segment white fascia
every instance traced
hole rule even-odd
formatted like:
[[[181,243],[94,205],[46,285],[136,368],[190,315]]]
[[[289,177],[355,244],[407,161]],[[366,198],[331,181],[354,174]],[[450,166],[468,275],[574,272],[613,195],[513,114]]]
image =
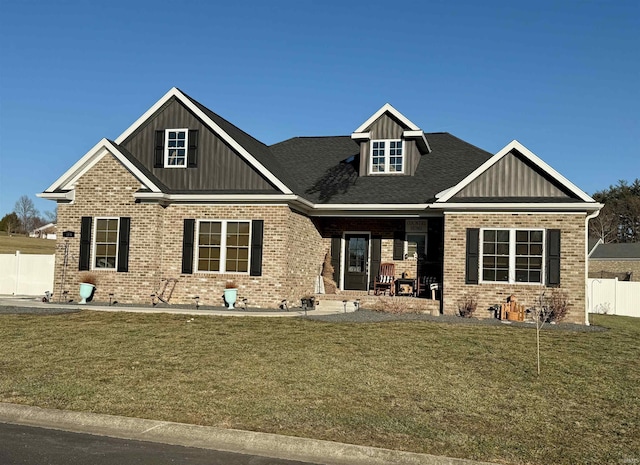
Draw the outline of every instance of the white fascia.
[[[516,203],[464,203],[458,202],[454,203],[440,204],[438,200],[435,204],[431,204],[431,209],[450,210],[459,210],[475,212],[479,210],[524,212],[529,211],[568,211],[566,212],[576,211],[583,212],[600,210],[604,205],[594,201],[588,204],[580,202],[560,202],[556,203],[550,202],[544,202],[534,203],[530,202]]]
[[[287,194],[171,194],[159,192],[135,192],[134,197],[141,200],[160,200],[180,202],[253,202],[257,203],[272,202],[280,202],[285,203],[291,201],[297,200],[298,196]]]
[[[58,189],[65,190],[72,190],[77,180],[87,172],[103,157],[109,153],[115,157],[147,188],[153,192],[160,192],[160,190],[151,180],[126,158],[109,140],[103,138],[78,161],[49,187],[42,193],[43,198],[50,198],[44,196]]]
[[[253,156],[195,105],[177,88],[173,87],[155,104],[137,120],[114,141],[120,144],[140,126],[145,122],[172,97],[176,97],[182,103],[192,112],[214,131],[246,160],[250,164],[285,194],[292,194],[291,190],[267,169]]]
[[[35,197],[46,199],[48,200],[73,202],[75,198],[75,190],[71,190],[64,192],[48,192],[46,191],[41,193],[37,193]]]
[[[423,131],[421,130],[407,130],[403,131],[403,138],[408,139],[420,139],[424,144],[429,154],[431,152],[431,150],[425,135]]]
[[[501,159],[514,149],[521,153],[525,157],[542,170],[558,181],[558,182],[585,202],[595,203],[595,200],[576,186],[529,150],[516,140],[513,140],[497,153],[457,184],[444,192],[442,196],[438,198],[437,203],[442,203],[447,201]]]
[[[421,129],[417,126],[392,106],[388,102],[376,112],[359,127],[354,131],[354,134],[363,133],[374,122],[381,116],[385,113],[388,112],[401,122],[411,130],[418,131]]]
[[[351,134],[351,139],[356,140],[370,140],[371,138],[371,133],[369,132],[355,132]]]

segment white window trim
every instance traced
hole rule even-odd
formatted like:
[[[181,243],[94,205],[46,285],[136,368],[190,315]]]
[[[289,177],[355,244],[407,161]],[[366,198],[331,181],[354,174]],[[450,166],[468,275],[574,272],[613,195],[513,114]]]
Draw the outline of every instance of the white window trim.
[[[370,141],[369,156],[369,174],[374,175],[404,174],[406,163],[405,141],[402,139],[376,139]],[[390,172],[390,142],[401,142],[402,158],[402,170]],[[384,171],[374,172],[373,169],[373,146],[374,142],[385,142],[384,157]]]
[[[92,234],[92,239],[91,262],[91,270],[102,271],[117,271],[118,267],[119,245],[120,223],[120,217],[94,217],[93,221]],[[114,268],[96,267],[96,251],[97,243],[96,239],[97,235],[97,225],[99,220],[117,220],[116,252],[115,260],[115,264]]]
[[[518,228],[504,228],[489,227],[480,229],[479,252],[479,283],[486,284],[532,285],[537,286],[544,285],[546,281],[546,230],[542,228],[528,228],[524,227]],[[542,255],[541,278],[541,282],[524,282],[516,281],[515,276],[516,250],[516,231],[542,231]],[[509,264],[508,281],[486,281],[483,279],[484,241],[484,231],[499,231],[504,230],[509,231]]]
[[[186,168],[188,163],[189,132],[189,128],[181,128],[177,129],[165,129],[164,146],[164,168]],[[169,162],[169,145],[168,147],[169,139],[169,132],[185,132],[185,157],[183,165],[170,165]]]
[[[417,258],[408,256],[408,236],[424,236],[425,240],[425,245],[424,252],[425,256],[427,252],[427,240],[428,240],[426,232],[413,232],[409,233],[405,233],[404,249],[403,254],[406,260],[417,260]]]
[[[197,227],[195,233],[194,261],[195,265],[195,273],[212,274],[224,274],[245,275],[249,275],[251,270],[251,252],[252,246],[251,242],[252,234],[252,220],[240,219],[208,219],[205,218],[197,220]],[[248,223],[249,225],[248,265],[246,272],[226,271],[226,260],[227,244],[226,245],[227,222]],[[199,232],[201,222],[218,222],[222,224],[221,229],[220,271],[215,271],[199,270]]]

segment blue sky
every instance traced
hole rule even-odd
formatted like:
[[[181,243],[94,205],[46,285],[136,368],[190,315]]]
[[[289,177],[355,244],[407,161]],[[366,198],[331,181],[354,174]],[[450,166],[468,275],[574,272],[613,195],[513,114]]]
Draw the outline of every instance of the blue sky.
[[[267,144],[302,135],[347,135],[387,101],[427,132],[447,131],[494,154],[515,138],[589,194],[622,180],[640,178],[640,7],[639,1],[402,1],[258,1],[252,2],[182,1],[35,1],[3,2],[0,51],[0,216],[12,211],[18,196],[29,195],[41,211],[54,209],[55,203],[35,198],[103,137],[114,139],[174,85]]]

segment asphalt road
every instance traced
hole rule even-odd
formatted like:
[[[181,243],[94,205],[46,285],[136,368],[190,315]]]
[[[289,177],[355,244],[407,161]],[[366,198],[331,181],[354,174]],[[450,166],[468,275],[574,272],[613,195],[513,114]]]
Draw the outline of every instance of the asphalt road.
[[[0,423],[0,464],[5,465],[164,465],[172,464],[189,465],[320,465],[303,462],[268,458],[241,454],[139,441],[118,439],[107,437],[11,424]]]

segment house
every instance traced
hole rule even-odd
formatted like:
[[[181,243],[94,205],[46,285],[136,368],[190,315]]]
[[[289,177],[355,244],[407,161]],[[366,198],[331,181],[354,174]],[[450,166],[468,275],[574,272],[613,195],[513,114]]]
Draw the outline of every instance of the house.
[[[605,244],[600,241],[594,248],[592,252],[589,256],[589,278],[617,278],[621,281],[640,281],[640,243],[611,243]]]
[[[42,226],[34,229],[28,236],[36,238],[41,238],[55,240],[57,236],[56,235],[56,224],[52,223],[47,224]]]
[[[448,133],[426,132],[389,104],[383,106],[349,134],[331,137],[296,137],[267,146],[174,87],[114,140],[102,139],[39,196],[59,202],[58,223],[63,231],[75,232],[75,237],[64,238],[73,261],[66,263],[60,251],[56,263],[56,286],[65,274],[68,289],[79,271],[93,270],[99,274],[98,301],[113,292],[121,302],[147,302],[162,279],[177,278],[172,302],[191,303],[197,294],[203,302],[219,303],[226,281],[233,280],[251,305],[276,308],[284,298],[294,302],[312,291],[328,254],[340,295],[367,298],[381,263],[394,263],[397,278],[403,273],[439,284],[438,301],[409,297],[404,301],[447,314],[457,314],[457,301],[464,296],[476,296],[482,317],[487,309],[515,293],[523,304],[533,306],[543,288],[558,287],[568,293],[572,305],[569,321],[585,322],[586,224],[603,207],[514,139],[494,155]]]

